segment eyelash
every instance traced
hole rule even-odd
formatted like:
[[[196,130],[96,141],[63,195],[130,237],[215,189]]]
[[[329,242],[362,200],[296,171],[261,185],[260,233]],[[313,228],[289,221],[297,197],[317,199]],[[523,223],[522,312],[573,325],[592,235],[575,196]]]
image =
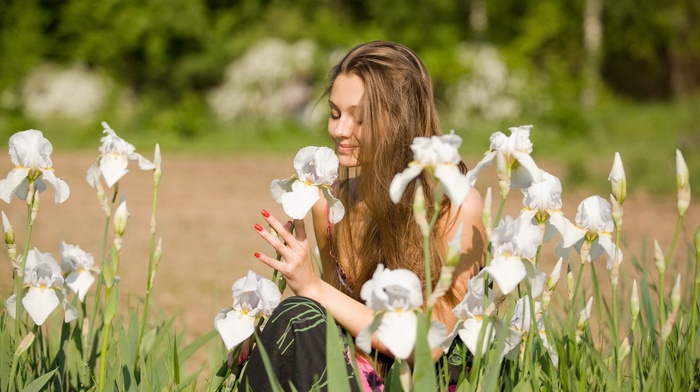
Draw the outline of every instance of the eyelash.
[[[329,117],[331,118],[329,119],[338,120],[340,117],[340,115],[335,115],[333,114],[335,113],[331,112]]]

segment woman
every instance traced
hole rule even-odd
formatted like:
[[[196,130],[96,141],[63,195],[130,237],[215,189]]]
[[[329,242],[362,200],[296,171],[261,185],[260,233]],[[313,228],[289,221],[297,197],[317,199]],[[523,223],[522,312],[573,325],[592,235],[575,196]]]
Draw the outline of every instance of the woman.
[[[293,339],[286,335],[293,323],[299,332],[323,319],[323,309],[329,311],[340,326],[354,337],[373,320],[373,313],[359,298],[360,289],[380,263],[391,269],[405,268],[414,272],[425,282],[422,236],[412,214],[415,183],[411,184],[397,205],[390,200],[389,186],[394,176],[403,170],[413,158],[410,146],[415,137],[441,135],[430,78],[422,61],[409,49],[396,43],[377,41],[356,46],[330,72],[327,93],[330,110],[328,132],[334,142],[341,167],[335,193],[347,210],[344,219],[335,225],[330,224],[327,205],[323,197],[313,208],[313,226],[323,268],[322,277],[315,274],[311,246],[303,220],[294,221],[294,233],[290,233],[289,228],[264,210],[261,215],[274,231],[281,233],[281,240],[257,224],[255,229],[282,257],[281,261],[262,253],[254,254],[259,260],[280,272],[296,297],[283,301],[263,331],[260,341],[271,359],[273,369],[284,388],[291,381],[300,392],[325,383],[325,325],[321,325],[317,334],[301,333]],[[434,287],[444,259],[447,243],[459,226],[463,224],[462,253],[451,287],[435,306],[432,317],[443,323],[449,333],[457,321],[451,309],[464,297],[468,280],[481,268],[485,241],[481,220],[482,202],[477,191],[471,190],[461,205],[452,205],[446,197],[442,202],[439,218],[431,239],[432,278]],[[360,371],[364,390],[381,390],[381,380],[391,362],[391,354],[383,344],[375,338],[371,345],[379,354],[379,361],[367,360],[375,356],[358,355],[357,362]],[[258,350],[254,350],[243,380],[255,391],[264,389],[267,378]],[[433,183],[425,174],[419,178],[424,187],[428,206],[432,205]],[[439,347],[432,352],[436,360],[443,354]],[[309,319],[299,318],[299,312],[304,315],[317,314]],[[286,337],[289,344],[281,344]]]

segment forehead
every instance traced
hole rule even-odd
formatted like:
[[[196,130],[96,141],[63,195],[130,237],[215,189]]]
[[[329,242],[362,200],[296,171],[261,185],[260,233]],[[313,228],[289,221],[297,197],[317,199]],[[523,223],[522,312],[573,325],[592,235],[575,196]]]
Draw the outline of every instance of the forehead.
[[[331,91],[329,99],[334,105],[341,107],[358,106],[364,93],[364,83],[360,77],[354,74],[339,74],[334,81]]]

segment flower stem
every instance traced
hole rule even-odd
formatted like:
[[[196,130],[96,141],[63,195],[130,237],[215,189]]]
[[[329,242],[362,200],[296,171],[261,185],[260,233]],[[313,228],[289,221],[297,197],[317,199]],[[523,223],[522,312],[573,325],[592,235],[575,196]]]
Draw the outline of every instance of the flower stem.
[[[104,320],[101,340],[100,359],[100,370],[98,382],[98,386],[99,390],[104,390],[106,376],[107,358],[107,354],[109,343],[109,338],[111,326],[111,321]],[[110,300],[111,288],[108,286],[105,290],[105,300],[106,302]]]
[[[659,329],[663,328],[666,320],[666,315],[664,299],[665,283],[665,272],[661,272],[659,275],[659,288],[658,292],[659,298]]]
[[[138,366],[141,345],[146,323],[151,292],[155,275],[154,265],[155,253],[155,243],[156,221],[157,198],[159,181],[155,179],[154,184],[154,191],[152,205],[151,227],[150,234],[150,242],[149,261],[145,295],[142,313],[141,323],[138,336],[135,355],[134,366],[135,370]]]
[[[100,302],[99,300],[101,292],[103,279],[101,277],[97,279],[96,290],[96,299],[92,314],[88,336],[88,349],[84,351],[84,362],[87,362],[87,359],[92,351],[92,345],[94,340],[95,326],[98,311],[100,307]],[[108,236],[111,220],[111,212],[117,197],[119,186],[118,181],[114,186],[114,192],[111,201],[105,210],[106,214],[105,222],[103,232],[101,258],[100,265],[104,266],[106,258]]]
[[[26,237],[24,249],[20,265],[20,270],[15,274],[16,280],[15,288],[16,290],[15,317],[15,326],[14,331],[16,340],[18,340],[21,333],[21,325],[20,320],[22,296],[23,296],[23,280],[29,248],[30,241],[32,233],[34,220],[35,220],[32,216],[33,211],[32,210],[33,201],[37,194],[32,181],[32,183],[30,183],[27,200],[27,212],[28,220]]]
[[[695,267],[693,297],[691,304],[690,338],[691,357],[694,357],[697,350],[695,343],[696,335],[697,310],[700,291],[700,248],[696,240]],[[700,233],[700,228],[698,228],[698,232]],[[696,239],[698,238],[698,234],[696,234]]]
[[[619,361],[619,344],[618,315],[618,298],[617,281],[618,277],[614,275],[613,279],[616,281],[612,285],[612,316],[611,320],[612,338],[613,343],[616,368],[616,376],[618,387],[622,387],[622,365]],[[615,254],[613,261],[613,269],[615,274],[619,274],[619,263],[618,252],[621,233],[621,228],[616,225]]]
[[[660,324],[660,328],[662,328],[666,320],[666,316],[664,298],[664,290],[665,272],[660,274],[659,281],[659,308]],[[682,226],[684,215],[679,215],[677,221],[670,247],[666,255],[665,260],[665,264],[668,265],[671,259],[674,248]]]
[[[668,266],[668,263],[671,259],[672,254],[678,237],[681,229],[682,227],[682,223],[684,219],[684,215],[679,215],[677,221],[677,222],[671,244],[666,257],[666,263]]]
[[[441,200],[437,199],[436,198],[433,213],[431,219],[429,223],[429,228],[427,233],[423,237],[423,243],[425,270],[426,294],[426,298],[430,298],[432,291],[432,278],[431,263],[430,240],[430,234],[434,229],[438,219],[441,206]],[[430,309],[429,311],[429,317],[430,315]]]
[[[499,224],[501,217],[505,204],[507,196],[507,192],[506,194],[502,194],[502,195],[498,210],[496,217],[494,221],[494,226],[496,226]]]

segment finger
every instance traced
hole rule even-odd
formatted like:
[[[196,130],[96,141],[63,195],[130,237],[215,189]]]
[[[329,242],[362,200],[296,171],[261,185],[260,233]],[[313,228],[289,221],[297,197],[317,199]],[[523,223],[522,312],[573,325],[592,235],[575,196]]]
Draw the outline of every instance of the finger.
[[[278,236],[266,230],[259,224],[255,224],[254,227],[258,234],[274,248],[280,256],[285,257],[285,258],[289,256],[289,248],[282,242]]]
[[[259,260],[270,267],[279,271],[284,275],[283,269],[286,265],[286,263],[270,257],[266,255],[259,252],[255,252],[253,256]]]
[[[290,232],[284,225],[268,212],[262,209],[261,214],[273,230],[278,233],[282,240],[288,243],[295,238]]]
[[[294,223],[295,230],[294,232],[295,236],[298,241],[305,241],[307,238],[307,236],[305,228],[305,224],[304,220],[295,220]]]

